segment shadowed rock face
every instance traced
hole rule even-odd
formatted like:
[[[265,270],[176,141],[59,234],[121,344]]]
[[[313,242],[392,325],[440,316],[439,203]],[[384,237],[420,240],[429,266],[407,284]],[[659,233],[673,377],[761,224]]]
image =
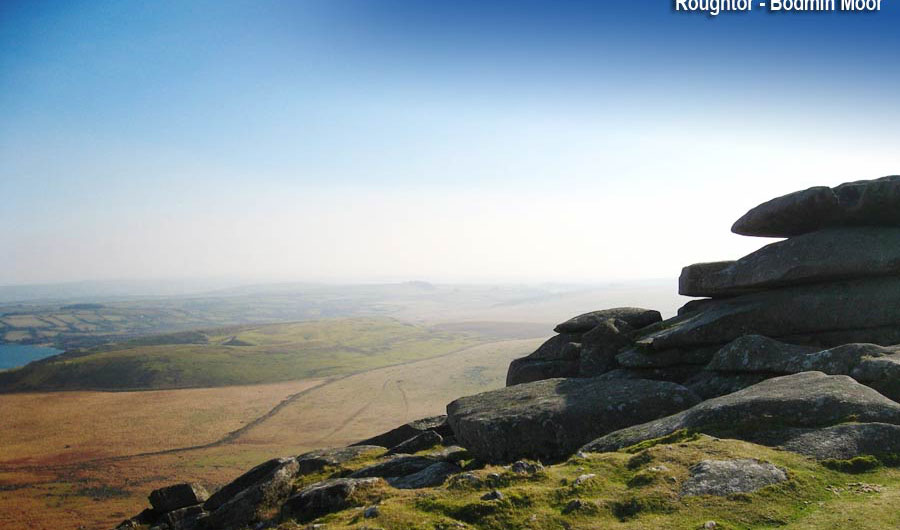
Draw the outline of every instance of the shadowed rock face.
[[[361,446],[366,445],[392,448],[402,443],[428,431],[433,431],[443,436],[449,436],[452,432],[446,422],[446,416],[440,415],[439,416],[429,417],[413,421],[381,434],[351,445],[356,446]]]
[[[658,311],[629,307],[624,307],[595,311],[577,316],[556,326],[553,330],[558,333],[584,333],[589,331],[605,320],[612,319],[619,319],[636,329],[642,328],[662,320],[661,315]]]
[[[806,372],[798,374],[772,378],[734,393],[705,401],[691,408],[668,417],[613,432],[585,445],[581,450],[598,452],[613,451],[650,439],[665,436],[682,428],[714,435],[720,435],[744,439],[759,439],[763,432],[791,428],[809,428],[830,426],[849,421],[900,424],[900,404],[861,384],[846,376],[829,376],[819,372]]]
[[[162,513],[168,512],[195,505],[201,504],[209,498],[208,492],[198,483],[182,483],[154,490],[149,496],[150,503],[157,512]]]
[[[752,209],[734,223],[732,232],[743,235],[769,237],[791,237],[830,227],[845,226],[900,226],[900,176],[889,176],[878,179],[849,182],[833,188],[825,187],[816,187],[775,198]]]
[[[679,279],[679,293],[688,296],[725,297],[790,285],[817,283],[854,278],[881,276],[900,273],[900,227],[854,227],[827,229],[802,235],[768,245],[736,261],[693,265],[684,268]]]
[[[629,425],[668,415],[696,404],[700,400],[690,391],[675,383],[641,380],[553,379],[515,386],[458,399],[447,406],[448,419],[458,440],[476,457],[487,462],[509,462],[524,458],[558,460],[573,454],[578,447],[601,434]]]
[[[206,523],[209,528],[238,529],[264,519],[267,511],[278,508],[291,493],[293,480],[299,470],[299,464],[295,458],[278,458],[266,462],[249,471],[217,492],[205,503],[204,508],[210,511]]]
[[[578,375],[579,368],[583,334],[563,333],[549,339],[530,355],[513,361],[509,366],[506,383],[509,386],[541,380],[562,377],[574,377]]]
[[[848,459],[861,455],[900,454],[900,425],[881,423],[849,423],[817,429],[793,429],[767,434],[768,439],[755,440],[768,445],[775,445],[783,449],[802,454],[818,459]]]
[[[282,517],[288,519],[295,519],[302,522],[309,521],[323,515],[349,507],[352,503],[351,497],[357,490],[377,487],[383,480],[378,478],[365,478],[361,479],[345,478],[339,478],[325,481],[311,485],[287,500],[281,508]]]
[[[637,338],[637,342],[657,350],[724,344],[746,334],[757,334],[777,338],[802,335],[825,337],[832,333],[835,340],[847,338],[840,335],[841,331],[855,331],[859,342],[880,343],[879,328],[895,328],[900,326],[900,277],[882,277],[784,288],[705,302],[691,311],[642,330]],[[871,340],[860,336],[873,327]]]

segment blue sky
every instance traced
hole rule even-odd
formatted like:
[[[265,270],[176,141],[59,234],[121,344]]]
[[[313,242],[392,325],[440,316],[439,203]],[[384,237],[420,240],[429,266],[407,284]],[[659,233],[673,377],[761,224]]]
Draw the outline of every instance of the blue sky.
[[[0,261],[0,284],[121,278],[236,277],[258,280],[374,281],[419,278],[441,281],[577,281],[676,276],[681,266],[697,261],[736,258],[766,241],[730,235],[730,223],[757,202],[800,188],[900,172],[900,105],[895,94],[900,78],[900,9],[889,0],[878,14],[676,14],[668,1],[476,1],[19,2],[6,0],[0,8],[0,244],[8,258]]]

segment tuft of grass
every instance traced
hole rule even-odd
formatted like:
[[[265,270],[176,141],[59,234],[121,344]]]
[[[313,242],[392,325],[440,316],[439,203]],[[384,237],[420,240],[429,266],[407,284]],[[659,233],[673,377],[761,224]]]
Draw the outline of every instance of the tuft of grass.
[[[693,441],[699,438],[700,434],[692,432],[686,429],[680,429],[665,436],[646,440],[637,444],[622,449],[624,452],[634,454],[658,445],[665,444],[669,444]]]
[[[872,455],[862,455],[848,459],[828,459],[823,461],[822,465],[830,469],[844,473],[848,473],[855,474],[867,472],[882,466],[881,460]]]

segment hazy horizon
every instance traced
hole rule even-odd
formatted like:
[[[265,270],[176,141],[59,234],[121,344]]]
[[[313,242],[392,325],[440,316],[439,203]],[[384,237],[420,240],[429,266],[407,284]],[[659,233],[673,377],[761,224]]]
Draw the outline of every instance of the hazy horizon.
[[[900,107],[893,103],[900,72],[896,59],[898,7],[889,3],[877,15],[690,16],[646,3],[457,2],[445,5],[414,2],[155,2],[151,4],[102,1],[65,3],[7,2],[0,9],[0,207],[0,285],[164,278],[251,278],[255,281],[377,282],[419,279],[435,282],[595,282],[677,277],[683,265],[736,258],[772,241],[730,234],[732,221],[760,202],[798,189],[900,173]]]

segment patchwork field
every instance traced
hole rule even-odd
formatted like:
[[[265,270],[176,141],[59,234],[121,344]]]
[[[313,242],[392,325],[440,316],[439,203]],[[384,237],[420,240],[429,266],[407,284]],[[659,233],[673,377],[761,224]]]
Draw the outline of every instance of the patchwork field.
[[[149,490],[178,480],[197,480],[211,488],[224,484],[253,465],[274,456],[296,454],[316,447],[342,445],[376,434],[412,419],[442,413],[447,402],[457,397],[502,386],[509,361],[535,350],[541,339],[490,342],[467,347],[422,360],[403,360],[396,366],[371,369],[360,373],[274,384],[141,392],[67,392],[0,395],[0,485],[0,528],[64,529],[68,528],[105,529],[144,508]]]

